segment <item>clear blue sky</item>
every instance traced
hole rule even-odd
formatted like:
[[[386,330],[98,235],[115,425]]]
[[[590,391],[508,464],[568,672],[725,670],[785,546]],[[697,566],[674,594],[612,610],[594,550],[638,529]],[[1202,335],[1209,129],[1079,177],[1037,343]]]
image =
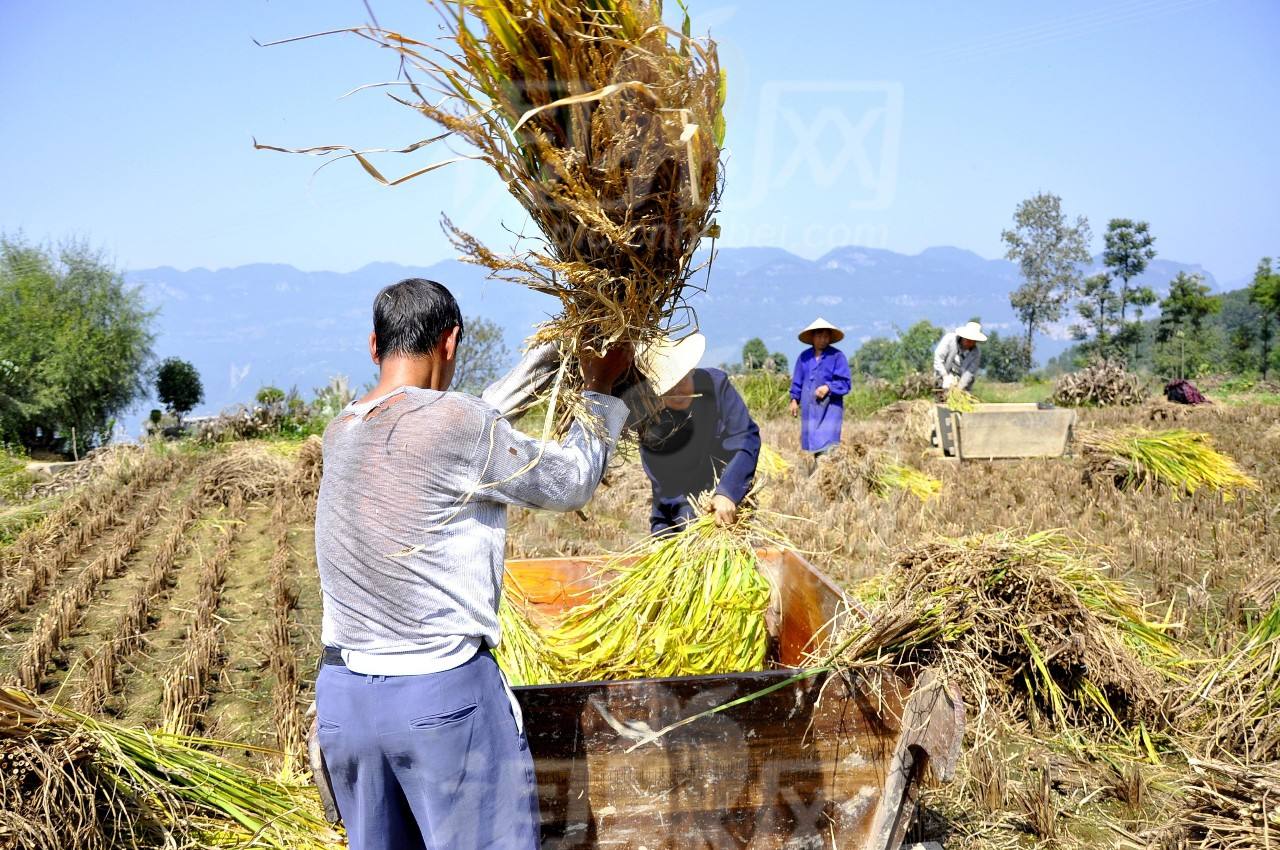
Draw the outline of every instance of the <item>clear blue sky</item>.
[[[1068,212],[1087,215],[1099,235],[1111,216],[1147,219],[1166,258],[1201,263],[1225,282],[1249,276],[1259,256],[1280,254],[1280,7],[1275,0],[1108,0],[1066,4],[1014,2],[692,2],[696,30],[716,37],[730,84],[727,191],[721,221],[727,245],[778,245],[810,258],[850,242],[912,253],[932,245],[956,245],[992,258],[1017,202],[1039,189],[1059,193]],[[519,230],[523,215],[481,163],[462,163],[392,190],[376,186],[350,160],[311,176],[317,161],[252,150],[250,137],[278,145],[400,146],[432,133],[431,125],[373,90],[339,100],[350,88],[395,77],[393,56],[353,37],[337,37],[263,49],[252,43],[361,23],[366,14],[360,0],[232,0],[198,3],[3,0],[0,9],[0,229],[40,240],[78,234],[105,248],[121,267],[220,267],[263,261],[344,272],[375,260],[425,264],[452,255],[437,226],[442,211],[500,248],[511,243],[500,223]],[[371,1],[382,22],[423,38],[436,34],[437,18],[424,2]],[[402,173],[448,152],[383,159],[384,172]]]

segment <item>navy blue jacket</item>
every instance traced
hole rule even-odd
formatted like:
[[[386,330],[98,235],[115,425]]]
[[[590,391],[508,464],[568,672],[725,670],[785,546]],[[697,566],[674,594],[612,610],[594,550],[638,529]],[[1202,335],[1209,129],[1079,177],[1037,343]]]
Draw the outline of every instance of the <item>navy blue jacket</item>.
[[[656,444],[650,437],[642,440],[640,455],[643,467],[652,484],[653,498],[650,531],[659,533],[695,517],[688,497],[713,489],[738,504],[751,489],[761,445],[758,426],[751,418],[745,403],[724,372],[717,369],[694,369],[693,375],[695,399],[686,413],[667,412],[664,416],[674,418],[677,426],[666,439]]]

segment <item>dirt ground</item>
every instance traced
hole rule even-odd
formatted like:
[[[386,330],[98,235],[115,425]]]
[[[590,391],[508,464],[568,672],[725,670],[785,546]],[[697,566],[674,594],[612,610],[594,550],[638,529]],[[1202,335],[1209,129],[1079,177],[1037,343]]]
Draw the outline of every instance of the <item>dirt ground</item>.
[[[213,456],[199,452],[123,500],[116,497],[138,469],[99,482],[92,499],[22,551],[10,546],[0,563],[0,598],[25,581],[28,592],[0,615],[0,677],[12,681],[39,635],[54,635],[37,686],[45,696],[84,706],[96,688],[109,694],[94,706],[129,723],[156,725],[172,721],[175,670],[186,670],[196,686],[185,710],[193,729],[206,735],[296,751],[297,718],[310,700],[321,618],[309,499],[295,493],[283,504],[205,505],[191,518],[181,512]],[[1080,412],[1079,429],[1134,423],[1205,431],[1262,484],[1262,492],[1228,502],[1207,492],[1181,498],[1164,491],[1120,491],[1108,483],[1085,483],[1081,458],[958,463],[931,456],[911,414],[900,410],[846,423],[845,439],[875,446],[943,481],[940,495],[925,503],[900,493],[882,499],[858,485],[842,492],[823,492],[799,448],[796,422],[786,418],[762,423],[763,439],[791,464],[790,471],[766,483],[760,501],[808,560],[847,588],[887,567],[898,550],[934,535],[959,536],[999,529],[1064,529],[1103,554],[1112,574],[1133,584],[1148,602],[1169,614],[1190,653],[1219,654],[1237,639],[1251,599],[1245,590],[1275,575],[1280,554],[1280,405],[1238,404],[1175,409],[1163,405]],[[1046,739],[972,751],[953,785],[926,791],[914,835],[943,839],[948,847],[1043,846],[1152,846],[1174,800],[1176,766],[1135,763],[1100,752],[1081,757]],[[633,453],[616,461],[604,488],[581,514],[554,515],[513,509],[509,519],[508,557],[564,556],[621,550],[647,532],[649,487]],[[113,512],[82,545],[72,546],[73,531],[97,510]],[[182,541],[169,565],[161,555],[167,536]],[[114,549],[126,554],[99,577],[94,572]],[[211,634],[216,652],[201,658],[194,643]],[[995,800],[974,783],[1001,777]],[[201,619],[201,596],[210,594],[217,605]],[[117,657],[108,670],[94,660],[106,651]],[[27,572],[38,561],[44,578],[34,582]]]

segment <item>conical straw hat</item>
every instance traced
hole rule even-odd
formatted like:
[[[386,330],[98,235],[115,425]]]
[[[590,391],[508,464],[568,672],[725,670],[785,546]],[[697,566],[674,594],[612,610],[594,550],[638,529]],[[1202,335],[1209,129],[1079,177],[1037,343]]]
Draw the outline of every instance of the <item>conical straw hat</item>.
[[[801,342],[807,345],[812,345],[812,335],[814,331],[825,329],[831,331],[831,342],[836,343],[842,340],[845,336],[844,332],[823,318],[820,317],[799,333],[798,337]]]
[[[671,390],[691,371],[698,365],[706,349],[706,338],[698,331],[678,340],[664,337],[651,344],[636,356],[636,364],[643,375],[648,379],[655,394],[661,395]]]
[[[980,324],[972,321],[956,329],[957,336],[977,342],[983,342],[987,341],[987,337],[982,333]]]

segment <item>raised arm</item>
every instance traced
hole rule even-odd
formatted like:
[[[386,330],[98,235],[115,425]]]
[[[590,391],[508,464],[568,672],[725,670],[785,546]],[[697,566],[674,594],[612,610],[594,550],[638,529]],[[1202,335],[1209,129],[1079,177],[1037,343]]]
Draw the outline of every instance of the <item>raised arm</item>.
[[[600,481],[627,417],[627,409],[619,399],[588,391],[584,395],[594,421],[588,428],[576,422],[562,442],[546,441],[523,434],[500,416],[492,415],[478,446],[473,466],[477,471],[475,497],[518,506],[559,511],[577,510],[588,503]]]

